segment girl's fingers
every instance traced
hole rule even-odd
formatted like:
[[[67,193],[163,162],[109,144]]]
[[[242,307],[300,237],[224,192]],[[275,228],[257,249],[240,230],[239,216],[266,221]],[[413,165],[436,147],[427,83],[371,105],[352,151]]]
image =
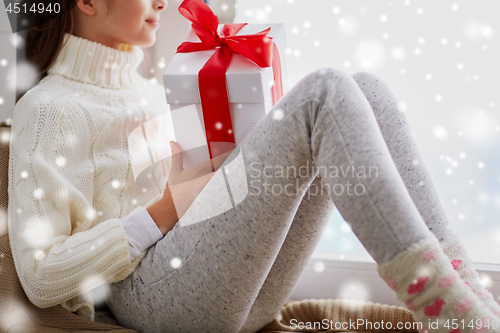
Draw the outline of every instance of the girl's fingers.
[[[172,149],[172,161],[171,172],[174,171],[172,172],[178,173],[184,170],[183,167],[183,155],[179,145],[174,141],[170,141],[170,145]]]

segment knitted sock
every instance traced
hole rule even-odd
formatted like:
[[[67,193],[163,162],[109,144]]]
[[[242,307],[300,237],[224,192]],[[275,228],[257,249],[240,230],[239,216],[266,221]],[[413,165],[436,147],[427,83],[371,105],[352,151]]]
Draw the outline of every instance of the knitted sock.
[[[472,290],[481,301],[487,306],[489,310],[499,318],[500,314],[500,306],[495,300],[492,294],[484,287],[479,278],[477,271],[474,270],[471,259],[469,257],[466,250],[463,246],[458,234],[456,232],[452,232],[452,234],[448,236],[443,240],[441,241],[441,245],[445,254],[449,257],[454,268],[458,273],[461,278]]]
[[[463,333],[467,332],[482,333],[500,332],[500,324],[491,311],[483,306],[478,297],[463,283],[442,249],[436,237],[430,237],[421,240],[399,254],[390,261],[377,266],[378,273],[396,293],[398,299],[406,304],[408,309],[412,311],[417,322],[422,322],[424,331],[440,333]]]

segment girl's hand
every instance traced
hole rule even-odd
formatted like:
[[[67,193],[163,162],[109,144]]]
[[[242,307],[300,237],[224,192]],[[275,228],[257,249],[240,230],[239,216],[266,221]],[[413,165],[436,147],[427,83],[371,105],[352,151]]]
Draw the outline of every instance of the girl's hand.
[[[215,173],[212,169],[212,160],[201,163],[187,170],[184,170],[183,165],[183,153],[181,148],[175,141],[171,141],[172,153],[172,166],[168,178],[167,187],[164,194],[164,199],[166,194],[174,204],[178,219],[182,217],[187,210]]]
[[[183,167],[183,152],[179,145],[175,142],[171,140],[172,154],[172,164],[167,183],[162,199],[146,209],[164,236],[170,231],[184,214],[205,186],[232,151],[232,150],[218,156],[208,161],[199,164],[185,171]]]

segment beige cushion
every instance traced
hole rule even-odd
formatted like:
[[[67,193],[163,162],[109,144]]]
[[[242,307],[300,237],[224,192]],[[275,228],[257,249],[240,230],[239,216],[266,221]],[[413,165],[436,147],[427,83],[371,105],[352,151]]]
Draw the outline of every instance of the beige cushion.
[[[7,234],[7,218],[8,196],[8,173],[9,153],[10,131],[11,128],[4,123],[3,121],[0,125],[0,237]]]

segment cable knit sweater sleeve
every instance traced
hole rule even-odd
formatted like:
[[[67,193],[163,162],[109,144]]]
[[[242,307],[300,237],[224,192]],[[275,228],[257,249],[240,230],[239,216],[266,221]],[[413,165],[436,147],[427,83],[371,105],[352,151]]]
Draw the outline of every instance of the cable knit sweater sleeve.
[[[119,218],[111,218],[94,225],[95,212],[92,207],[94,169],[89,157],[91,149],[91,136],[83,113],[72,103],[50,98],[50,102],[31,96],[29,91],[15,106],[10,149],[9,190],[9,231],[13,256],[20,281],[30,301],[40,308],[47,308],[69,300],[115,278],[118,274],[129,266],[131,259],[126,232]]]

